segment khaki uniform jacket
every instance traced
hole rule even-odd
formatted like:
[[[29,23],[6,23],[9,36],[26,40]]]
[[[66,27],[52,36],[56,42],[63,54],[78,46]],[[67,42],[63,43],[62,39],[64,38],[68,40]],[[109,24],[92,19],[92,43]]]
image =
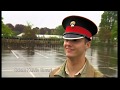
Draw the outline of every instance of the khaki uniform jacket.
[[[94,68],[89,62],[86,58],[86,65],[84,69],[81,74],[80,74],[74,77],[78,77],[81,78],[84,77],[82,78],[87,77],[104,77],[104,74],[103,74],[99,71],[95,69]],[[62,78],[69,77],[66,73],[65,70],[66,60],[61,66],[57,68],[50,72],[49,77],[62,77],[60,78],[64,77]]]

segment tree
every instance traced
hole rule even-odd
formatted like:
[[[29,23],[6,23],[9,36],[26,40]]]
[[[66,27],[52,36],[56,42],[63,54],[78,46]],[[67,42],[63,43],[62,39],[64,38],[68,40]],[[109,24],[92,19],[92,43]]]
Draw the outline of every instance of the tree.
[[[107,26],[105,27],[101,27],[98,35],[100,40],[102,43],[106,43],[111,36],[111,33]]]
[[[5,24],[10,28],[12,28],[10,29],[14,31],[14,26],[10,23]]]
[[[60,25],[54,29],[56,29],[56,34],[59,35],[63,35],[64,31],[64,29],[62,25]]]
[[[22,33],[24,30],[25,26],[21,24],[16,24],[15,27],[15,32],[18,34]]]
[[[118,29],[117,19],[114,23],[112,30],[112,40],[113,42],[116,38],[117,41],[118,37],[117,38],[118,34],[117,36],[118,33],[117,31]]]
[[[8,26],[3,23],[3,21],[1,21],[2,23],[2,37],[4,38],[5,37],[10,38],[15,36],[15,32],[12,31],[12,29],[8,27]],[[3,19],[3,18],[2,17],[2,19]]]
[[[31,30],[34,30],[36,34],[40,34],[40,31],[38,27],[36,27]]]
[[[103,13],[101,18],[101,22],[99,26],[100,28],[98,34],[100,35],[98,35],[100,40],[102,41],[100,42],[104,41],[102,42],[107,42],[108,44],[112,43],[110,42],[112,37],[112,32],[113,34],[112,30],[115,24],[114,23],[116,22],[117,18],[117,11],[104,11],[104,13]]]
[[[55,29],[51,29],[51,35],[56,35],[56,30]]]
[[[32,27],[33,26],[28,23],[28,24],[29,25],[25,26],[24,31],[24,36],[23,34],[22,38],[29,39],[36,39],[37,38],[36,33],[36,31],[31,29]]]

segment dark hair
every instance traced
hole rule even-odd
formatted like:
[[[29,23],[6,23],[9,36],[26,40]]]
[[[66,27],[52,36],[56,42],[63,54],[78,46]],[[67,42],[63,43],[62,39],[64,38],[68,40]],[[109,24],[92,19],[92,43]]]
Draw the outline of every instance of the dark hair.
[[[85,43],[87,43],[88,42],[92,40],[89,38],[85,38]]]

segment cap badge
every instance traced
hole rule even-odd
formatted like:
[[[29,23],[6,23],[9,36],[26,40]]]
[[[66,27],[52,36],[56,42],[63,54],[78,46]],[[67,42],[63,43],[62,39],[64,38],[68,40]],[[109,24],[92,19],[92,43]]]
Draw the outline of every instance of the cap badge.
[[[74,26],[76,22],[75,21],[71,21],[70,23],[71,27],[75,27]]]

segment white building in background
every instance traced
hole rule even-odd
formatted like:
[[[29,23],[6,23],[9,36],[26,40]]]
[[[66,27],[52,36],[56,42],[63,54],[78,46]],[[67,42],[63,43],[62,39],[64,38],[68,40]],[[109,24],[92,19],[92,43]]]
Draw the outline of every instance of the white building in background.
[[[60,35],[35,35],[39,38],[62,38],[62,36]]]
[[[38,39],[41,38],[62,38],[62,36],[60,35],[46,35],[36,34],[36,35]],[[25,34],[23,33],[20,34],[16,36],[19,38],[23,37],[21,36]]]
[[[24,33],[21,33],[16,36],[18,37],[22,37],[23,34],[24,36]]]

